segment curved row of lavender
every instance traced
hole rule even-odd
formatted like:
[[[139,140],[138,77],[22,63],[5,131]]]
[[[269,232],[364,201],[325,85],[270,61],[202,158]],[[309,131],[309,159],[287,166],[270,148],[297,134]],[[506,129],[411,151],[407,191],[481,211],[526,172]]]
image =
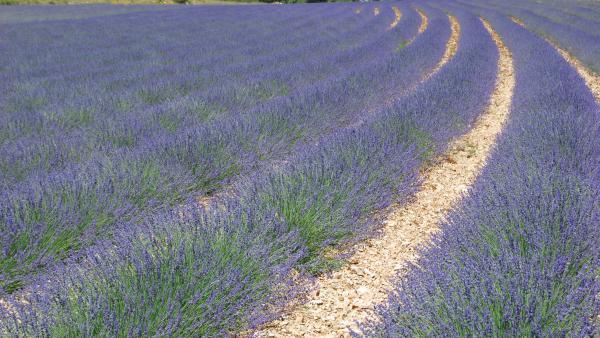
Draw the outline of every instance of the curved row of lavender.
[[[192,201],[186,206],[147,217],[143,221],[121,223],[112,240],[101,241],[41,277],[20,295],[6,297],[10,310],[0,309],[0,331],[20,335],[81,336],[151,335],[210,336],[231,334],[273,318],[281,306],[303,289],[294,282],[308,271],[325,269],[334,263],[321,255],[324,248],[345,241],[351,241],[375,229],[377,224],[368,220],[371,213],[395,201],[403,201],[416,186],[419,167],[432,156],[442,151],[450,138],[464,132],[484,109],[495,80],[497,49],[479,20],[461,15],[459,19],[466,34],[461,38],[456,56],[437,74],[389,107],[375,112],[365,118],[365,122],[353,128],[345,128],[300,147],[297,154],[236,183],[230,193],[204,209]],[[431,28],[399,53],[405,60],[425,60],[430,52],[445,44],[450,32],[450,24],[444,12],[426,7]],[[387,67],[395,75],[397,65]],[[19,302],[24,296],[28,303]]]
[[[386,31],[394,15],[391,9],[377,17],[367,13],[364,19],[357,19],[352,6],[332,6],[332,13],[305,16],[316,9],[312,6],[301,6],[297,12],[274,9],[270,16],[277,24],[282,15],[300,18],[302,25],[323,22],[317,29],[331,28],[331,19],[344,30],[322,40],[315,39],[310,28],[297,40],[290,38],[290,50],[273,51],[270,43],[261,47],[251,40],[245,55],[230,63],[218,62],[223,54],[235,59],[225,51],[209,52],[204,61],[217,67],[215,72],[203,63],[195,64],[195,58],[170,63],[164,68],[139,69],[140,60],[125,58],[124,70],[130,69],[127,89],[118,95],[112,87],[123,78],[113,73],[109,62],[97,72],[93,69],[86,76],[56,75],[47,69],[66,72],[65,65],[49,65],[32,72],[29,67],[14,68],[11,79],[17,72],[34,83],[37,76],[59,87],[56,91],[73,95],[59,96],[59,104],[42,104],[1,115],[9,122],[5,125],[23,134],[4,142],[5,165],[23,168],[23,163],[48,164],[25,176],[22,182],[5,184],[0,212],[3,254],[2,261],[3,287],[8,291],[20,287],[29,272],[93,242],[97,237],[109,235],[116,219],[126,219],[143,212],[181,201],[193,194],[206,194],[216,190],[231,178],[253,170],[261,163],[284,157],[302,143],[354,121],[362,109],[391,91],[406,88],[420,79],[421,73],[432,67],[443,52],[443,35],[427,40],[433,52],[425,58],[406,57],[402,51],[396,51],[398,43],[415,35],[420,20],[415,11],[404,5],[405,20],[393,30]],[[159,15],[167,26],[183,20],[193,25],[196,12],[173,11],[96,19],[103,29],[118,29],[129,25],[140,15]],[[284,79],[290,83],[289,93],[273,94],[270,89],[261,89],[253,106],[247,109],[238,102],[230,104],[231,113],[223,112],[219,105],[232,97],[227,89],[237,84],[240,93],[257,90],[253,83],[272,85],[281,88]],[[206,88],[189,89],[187,85],[198,79],[198,73],[190,72],[196,65],[201,74],[228,75],[221,86],[209,83]],[[169,30],[167,48],[179,43],[183,47],[166,49],[176,53],[189,53],[191,45],[183,43],[185,37],[194,38],[198,32],[183,27],[181,41]],[[225,8],[208,11],[207,25],[211,26],[217,18],[241,21],[234,9]],[[146,100],[148,86],[160,95],[169,88],[184,89],[163,100]],[[77,103],[73,124],[63,123],[70,110],[63,106]],[[91,58],[104,42],[100,35],[94,40],[98,45],[88,51]],[[244,31],[246,24],[232,24],[234,37]],[[118,47],[104,58],[110,59],[128,51]],[[277,62],[277,56],[287,58],[281,69],[268,65]],[[240,76],[239,70],[246,75],[230,86],[226,79]],[[341,45],[336,53],[331,53],[331,43],[339,39]],[[91,25],[90,19],[60,25]],[[75,84],[69,91],[69,83],[78,78],[84,78],[82,85]],[[145,52],[144,41],[132,53]],[[122,105],[123,99],[131,105],[125,109],[114,108]],[[41,89],[45,93],[54,93],[52,86]],[[81,38],[75,35],[73,45],[81,44]],[[16,93],[17,103],[28,102]],[[47,109],[58,111],[49,119]],[[330,74],[317,80],[314,74]],[[111,88],[102,92],[108,80]],[[141,29],[132,36],[146,34]],[[353,26],[366,33],[354,32]],[[226,47],[236,47],[227,40]],[[91,96],[77,96],[80,91]],[[61,56],[61,51],[48,55]],[[340,25],[349,19],[348,26]],[[350,41],[359,45],[345,45]],[[314,57],[324,62],[313,62]]]
[[[561,6],[539,3],[522,2],[512,1],[484,2],[475,0],[469,3],[491,8],[496,8],[502,12],[516,17],[524,21],[528,27],[540,35],[549,38],[574,55],[596,73],[600,73],[600,11],[597,5],[588,7],[585,15],[577,12],[572,14],[567,11],[577,6],[576,2],[563,2]]]
[[[545,41],[496,12],[482,11],[504,40],[514,59],[516,84],[510,118],[483,172],[476,182],[470,194],[451,215],[430,247],[422,250],[422,256],[406,277],[399,280],[387,306],[379,309],[380,323],[365,324],[365,334],[369,336],[563,336],[581,337],[597,335],[598,294],[600,287],[597,277],[600,255],[599,229],[600,202],[600,108],[579,76]]]

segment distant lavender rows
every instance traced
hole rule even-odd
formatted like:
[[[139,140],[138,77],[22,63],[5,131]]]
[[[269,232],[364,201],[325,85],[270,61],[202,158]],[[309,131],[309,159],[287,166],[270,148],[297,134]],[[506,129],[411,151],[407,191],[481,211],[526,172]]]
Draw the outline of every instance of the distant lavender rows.
[[[577,2],[567,1],[561,1],[553,4],[548,2],[544,3],[529,1],[509,1],[504,3],[506,8],[514,8],[518,10],[524,10],[529,13],[533,13],[544,18],[550,22],[554,22],[574,27],[580,30],[596,36],[600,35],[600,7],[592,4],[588,7],[577,6]]]
[[[46,39],[51,45],[60,43],[55,52],[48,52],[43,57],[50,59],[38,65],[24,64],[32,59],[41,58],[36,55],[39,42],[31,41],[31,53],[28,46],[17,46],[20,53],[14,57],[16,65],[7,67],[4,83],[10,95],[3,97],[7,110],[24,109],[37,113],[43,105],[48,113],[60,114],[52,110],[87,108],[91,105],[103,113],[118,113],[127,115],[130,110],[146,109],[164,101],[165,97],[149,98],[152,88],[159,88],[165,91],[180,89],[186,94],[176,98],[178,101],[192,95],[204,100],[209,85],[220,85],[223,81],[228,85],[218,89],[230,90],[231,85],[244,83],[238,78],[264,73],[264,63],[276,66],[280,63],[287,66],[296,60],[285,53],[305,50],[309,53],[315,51],[310,44],[336,41],[340,34],[360,31],[360,21],[349,14],[336,16],[335,12],[330,15],[312,16],[312,19],[293,20],[288,31],[273,33],[274,28],[291,19],[287,17],[264,26],[254,26],[255,30],[245,31],[251,38],[242,39],[243,28],[232,29],[228,32],[214,26],[210,16],[200,21],[195,29],[179,31],[174,25],[175,18],[164,23],[169,29],[158,27],[160,41],[153,43],[150,38],[142,38],[133,46],[125,43],[136,40],[126,34],[135,35],[150,29],[142,24],[146,17],[123,18],[117,17],[116,22],[96,23],[101,27],[85,35],[81,32],[66,36],[75,40],[70,43],[50,38]],[[333,31],[330,39],[309,37],[320,29],[329,30],[337,24],[350,31]],[[113,31],[101,32],[109,29],[122,32],[129,23],[136,23],[141,20],[139,32],[119,33],[125,37],[118,38]],[[90,91],[100,94],[97,98],[92,97],[82,102],[74,101],[77,96]],[[257,44],[262,39],[271,41],[277,37],[268,47],[279,47],[278,54]],[[15,136],[4,137],[11,140],[36,127],[16,125],[26,130],[15,129]],[[229,22],[223,16],[223,24],[238,28],[243,24],[235,25],[235,17]],[[46,121],[45,127],[62,127],[57,120]],[[156,82],[159,78],[172,88],[160,88]],[[32,40],[27,36],[18,36],[15,43]],[[24,85],[33,86],[39,93],[30,90],[24,93]],[[296,32],[304,25],[315,29],[302,32]],[[19,116],[9,116],[7,122],[18,121]],[[64,62],[46,64],[56,58],[62,58]],[[106,35],[112,36],[112,41],[106,42],[101,39]],[[61,31],[66,29],[62,24],[54,29]],[[65,49],[75,49],[74,53],[64,53]],[[97,46],[90,46],[90,40],[97,41]],[[29,102],[37,96],[41,102]],[[109,96],[113,99],[107,102],[105,96]],[[5,128],[10,130],[11,125],[6,123]],[[221,35],[216,36],[215,31],[221,31]],[[87,44],[81,46],[83,38]],[[231,74],[232,70],[242,74]],[[361,24],[369,24],[368,19]]]
[[[363,113],[390,93],[409,87],[420,79],[421,74],[432,68],[443,53],[445,42],[449,34],[446,18],[438,13],[428,33],[403,50],[397,50],[397,44],[414,35],[420,22],[417,13],[403,4],[404,18],[395,30],[386,32],[392,14],[380,14],[381,23],[368,30],[372,40],[365,39],[365,45],[340,51],[334,59],[323,55],[323,59],[336,61],[329,69],[317,68],[320,72],[333,72],[331,76],[277,97],[266,97],[252,108],[223,116],[223,111],[212,112],[213,117],[204,122],[185,115],[193,108],[194,100],[179,102],[177,97],[167,100],[167,109],[159,102],[130,109],[123,117],[108,108],[99,121],[110,121],[111,125],[88,127],[78,121],[64,140],[62,124],[46,124],[42,131],[57,130],[27,151],[9,151],[14,157],[7,165],[18,165],[24,162],[18,155],[30,156],[38,150],[42,155],[30,157],[38,162],[48,150],[59,150],[50,167],[55,171],[47,174],[43,171],[28,176],[26,180],[3,191],[3,202],[0,208],[2,224],[3,258],[2,262],[3,286],[9,292],[25,284],[28,275],[48,263],[61,259],[111,233],[112,225],[119,219],[125,220],[135,215],[181,201],[195,194],[210,194],[233,177],[255,170],[263,163],[284,157],[302,144],[364,117]],[[117,144],[105,149],[100,145],[81,146],[98,131],[109,133]],[[139,124],[154,117],[155,123],[151,133],[140,132]],[[25,115],[44,120],[43,105]],[[341,15],[349,11],[354,17],[353,7],[343,5]],[[340,73],[335,64],[342,64],[350,67]],[[365,13],[367,22],[372,22],[372,15]],[[68,138],[74,133],[80,142]],[[55,170],[57,164],[63,163],[64,168]],[[81,161],[87,150],[90,156]],[[208,108],[200,106],[201,114]]]
[[[3,180],[9,183],[26,179],[31,172],[54,171],[71,163],[83,161],[99,150],[103,153],[121,148],[130,148],[145,144],[145,139],[157,138],[158,133],[175,133],[181,126],[202,124],[206,121],[219,117],[230,110],[237,114],[251,104],[267,100],[274,96],[280,96],[293,89],[289,88],[290,64],[297,62],[295,57],[282,57],[277,53],[269,53],[267,59],[256,54],[257,48],[249,49],[250,55],[242,55],[240,62],[230,65],[219,57],[210,57],[210,65],[205,64],[198,56],[189,62],[175,62],[176,57],[163,66],[150,59],[150,72],[139,69],[140,60],[132,60],[118,66],[108,63],[102,67],[110,70],[108,79],[95,70],[88,75],[86,71],[71,78],[43,77],[40,84],[26,84],[36,87],[36,91],[28,90],[19,83],[12,86],[13,97],[7,96],[6,109],[14,114],[7,114],[4,132],[6,144],[2,147],[3,159]],[[303,41],[283,40],[293,45],[298,44],[305,49],[307,57],[316,51],[306,44],[311,34],[332,28],[327,24],[308,31]],[[262,63],[276,69],[278,58],[284,60],[283,65],[288,71],[284,76],[265,76]],[[351,34],[364,29],[360,25],[352,30],[342,24],[340,33]],[[24,78],[31,82],[32,74],[12,74],[9,78]],[[183,47],[190,55],[203,55],[202,50],[194,51],[188,45]],[[251,58],[255,68],[241,69]],[[323,48],[329,49],[330,40],[326,39],[321,44]],[[218,54],[230,54],[227,47]],[[176,53],[172,48],[165,46],[169,53]],[[124,81],[123,74],[128,74],[131,78]],[[95,94],[82,97],[81,92]],[[294,74],[295,78],[302,79],[301,74]],[[331,21],[327,17],[315,20]],[[113,51],[106,57],[114,58]],[[34,107],[27,104],[36,100]],[[123,52],[124,48],[117,49],[117,53]],[[314,24],[310,21],[301,24]],[[199,48],[206,49],[200,43]]]
[[[4,6],[2,12],[0,12],[0,24],[6,24],[47,21],[82,19],[92,17],[103,16],[136,12],[142,12],[159,10],[180,9],[175,6],[156,6],[152,5],[148,6],[138,5],[140,6],[116,5],[98,4],[93,6],[79,5],[71,5],[39,6],[32,8],[29,6]]]
[[[600,262],[600,171],[600,108],[575,71],[546,42],[527,30],[511,22],[507,16],[490,10],[473,9],[486,17],[504,40],[514,59],[516,85],[510,118],[483,172],[476,182],[469,196],[450,216],[431,246],[420,251],[422,256],[406,277],[398,280],[387,305],[379,309],[379,322],[364,324],[365,335],[381,337],[430,336],[566,336],[581,337],[598,335],[597,316],[600,307],[597,296],[600,290],[597,273]],[[452,11],[473,7],[460,7],[444,2],[444,6]]]
[[[8,295],[7,300],[15,310],[1,312],[0,331],[19,335],[36,334],[56,336],[175,335],[213,336],[230,334],[269,320],[291,296],[302,290],[293,284],[292,266],[302,274],[329,269],[338,262],[322,255],[323,248],[367,235],[378,224],[369,218],[370,214],[394,201],[403,201],[416,188],[418,170],[423,162],[442,151],[450,138],[464,132],[484,109],[495,80],[497,50],[477,17],[461,15],[462,34],[456,56],[426,82],[387,108],[376,110],[357,128],[339,130],[319,138],[318,142],[299,146],[298,152],[284,163],[271,166],[235,183],[231,192],[206,209],[193,202],[170,211],[148,216],[137,222],[120,222],[112,239],[100,241],[35,280],[26,290],[33,305],[23,305]],[[450,32],[448,19],[443,12],[424,6],[430,21],[429,29],[411,44],[403,49],[384,67],[389,73],[386,79],[401,74],[399,66],[427,61],[431,67],[438,61]]]
[[[600,73],[600,5],[592,5],[584,11],[573,2],[565,1],[559,4],[547,4],[530,1],[506,1],[496,2],[468,1],[468,3],[489,8],[494,8],[502,12],[519,18],[525,22],[529,28],[535,32],[556,42],[562,47],[574,55],[596,73]]]

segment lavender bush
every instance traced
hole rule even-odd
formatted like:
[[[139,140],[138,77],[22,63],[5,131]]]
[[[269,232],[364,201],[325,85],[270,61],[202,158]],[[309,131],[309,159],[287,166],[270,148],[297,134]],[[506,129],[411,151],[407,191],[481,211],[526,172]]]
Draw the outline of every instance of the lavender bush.
[[[115,242],[99,243],[79,257],[56,267],[46,278],[52,278],[52,283],[34,284],[31,290],[34,308],[17,302],[12,303],[19,316],[1,310],[2,334],[45,336],[207,336],[227,335],[232,330],[244,328],[261,323],[277,304],[294,296],[293,291],[284,282],[292,265],[303,253],[295,235],[269,216],[230,205],[226,208],[230,213],[200,213],[192,208],[181,209],[149,219],[140,226],[127,224],[115,234]],[[261,306],[267,300],[271,305]]]

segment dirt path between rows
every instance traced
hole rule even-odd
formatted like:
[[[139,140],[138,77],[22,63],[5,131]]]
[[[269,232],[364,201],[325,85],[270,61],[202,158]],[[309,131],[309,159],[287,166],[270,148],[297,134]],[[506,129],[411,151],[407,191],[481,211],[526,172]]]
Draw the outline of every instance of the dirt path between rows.
[[[420,16],[421,20],[421,23],[419,28],[418,29],[417,36],[421,34],[427,29],[428,25],[428,18],[426,14],[424,13],[422,9],[416,8],[416,10]],[[411,39],[411,43],[416,37],[416,36]]]
[[[600,74],[596,74],[590,70],[581,62],[577,58],[572,55],[566,50],[562,48],[556,43],[548,38],[544,37],[545,41],[554,47],[557,51],[578,73],[582,78],[593,95],[597,103],[600,104]],[[517,17],[511,16],[511,20],[522,27],[527,28],[526,24],[521,20]]]
[[[458,46],[460,34],[460,25],[457,19],[453,15],[448,15],[449,20],[451,25],[451,36],[448,41],[444,54],[438,63],[429,73],[425,74],[423,81],[425,81],[430,78],[433,74],[437,73],[456,53]],[[422,13],[419,11],[420,15]]]
[[[402,11],[401,13],[400,9],[395,6],[393,6],[392,9],[394,13],[395,17],[393,21],[388,28],[388,30],[390,30],[396,27],[400,21],[402,16]]]
[[[308,303],[294,307],[291,312],[254,334],[260,337],[344,337],[349,336],[348,328],[356,329],[356,322],[372,317],[374,306],[384,302],[391,286],[389,280],[395,276],[400,276],[407,271],[407,262],[415,262],[417,249],[431,238],[448,212],[464,195],[484,165],[497,136],[501,131],[509,113],[515,81],[513,71],[512,57],[500,38],[487,22],[483,22],[500,51],[496,83],[487,109],[469,132],[452,142],[447,153],[423,173],[423,185],[408,204],[392,208],[380,236],[355,245],[347,265],[331,274],[319,278],[314,292],[310,295]]]

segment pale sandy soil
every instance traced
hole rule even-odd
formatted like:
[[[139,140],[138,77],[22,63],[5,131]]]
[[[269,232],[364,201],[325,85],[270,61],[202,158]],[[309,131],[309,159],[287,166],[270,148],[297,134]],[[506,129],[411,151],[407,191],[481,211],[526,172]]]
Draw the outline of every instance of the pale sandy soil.
[[[600,74],[596,74],[590,70],[581,62],[577,58],[572,55],[566,50],[562,48],[556,43],[546,37],[543,38],[554,47],[561,56],[573,67],[574,67],[586,84],[594,96],[597,103],[600,104]],[[516,17],[511,17],[511,20],[516,23],[523,27],[528,28],[523,21]]]
[[[426,80],[441,69],[456,53],[458,46],[460,34],[460,25],[457,19],[453,15],[448,15],[451,25],[451,36],[447,43],[444,55],[442,57],[438,63],[430,72],[425,75],[425,80]]]
[[[416,9],[419,14],[421,18],[421,22],[420,26],[418,30],[418,35],[422,34],[427,28],[428,26],[428,18],[424,12],[420,9],[416,8],[418,9]],[[411,41],[415,39],[413,37],[413,39]]]
[[[394,11],[395,17],[393,21],[388,28],[388,30],[390,30],[397,26],[400,21],[402,16],[402,12],[395,6],[393,6],[392,9]]]
[[[497,136],[501,131],[509,113],[514,85],[512,57],[500,38],[487,23],[483,22],[499,49],[498,73],[495,88],[491,96],[489,106],[470,131],[453,142],[445,155],[424,171],[422,187],[407,204],[392,208],[380,236],[358,244],[349,251],[354,253],[345,266],[329,275],[320,277],[306,304],[296,306],[280,319],[267,325],[254,334],[260,337],[345,337],[349,335],[348,328],[356,329],[356,322],[372,317],[374,307],[384,302],[391,286],[389,280],[395,276],[400,277],[407,271],[407,263],[416,261],[418,248],[429,241],[432,235],[439,230],[439,224],[444,220],[445,216],[464,196],[484,165]]]

